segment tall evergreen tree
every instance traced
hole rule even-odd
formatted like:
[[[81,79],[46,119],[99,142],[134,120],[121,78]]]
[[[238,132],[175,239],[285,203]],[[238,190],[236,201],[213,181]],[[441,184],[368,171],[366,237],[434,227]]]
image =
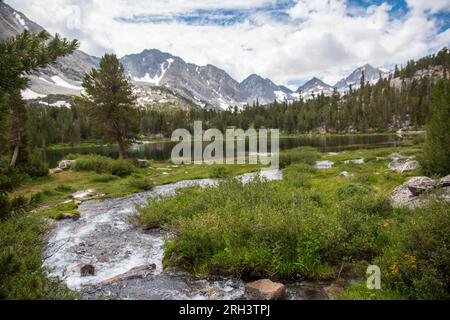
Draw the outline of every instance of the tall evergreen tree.
[[[119,149],[119,156],[122,160],[126,158],[126,147],[137,138],[139,131],[138,111],[136,107],[136,98],[133,92],[133,87],[129,80],[125,78],[123,65],[119,61],[115,54],[107,54],[100,60],[100,68],[97,70],[92,70],[90,74],[86,75],[83,84],[83,88],[85,89],[84,100],[88,113],[92,118],[95,123],[95,127],[100,135],[108,142],[117,142]]]
[[[25,114],[24,102],[21,96],[21,91],[26,89],[29,81],[26,76],[57,61],[57,58],[68,55],[74,52],[78,46],[77,40],[69,41],[61,38],[57,35],[50,40],[50,35],[44,31],[37,33],[32,33],[25,31],[17,36],[0,43],[0,99],[4,99],[0,103],[7,104],[11,114],[12,122],[10,126],[10,137],[12,153],[10,166],[15,166],[19,156],[19,152],[22,145],[25,130],[24,126],[25,120],[24,118]],[[5,96],[7,99],[5,103]]]
[[[444,79],[439,81],[436,86],[432,89],[431,97],[432,105],[432,114],[427,127],[427,133],[422,162],[424,170],[427,174],[434,174],[445,175],[450,173],[450,82]]]

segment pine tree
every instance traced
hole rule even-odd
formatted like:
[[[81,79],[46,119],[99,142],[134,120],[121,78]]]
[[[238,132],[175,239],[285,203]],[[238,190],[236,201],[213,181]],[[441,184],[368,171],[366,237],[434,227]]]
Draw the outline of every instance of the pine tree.
[[[83,84],[85,91],[83,99],[88,112],[95,124],[95,127],[100,135],[108,142],[117,142],[119,149],[119,156],[122,160],[126,158],[126,147],[137,138],[139,131],[138,111],[136,107],[136,98],[133,92],[133,87],[129,80],[124,76],[124,69],[115,54],[107,54],[100,60],[100,68],[97,70],[92,70],[85,78]]]
[[[37,33],[32,33],[25,31],[17,36],[0,43],[0,99],[3,98],[1,104],[5,103],[6,96],[8,108],[10,110],[12,122],[10,126],[10,139],[12,142],[12,149],[11,166],[15,166],[19,157],[19,153],[24,137],[25,127],[24,129],[25,119],[24,102],[21,96],[21,90],[26,89],[29,81],[26,76],[53,63],[60,57],[68,55],[74,52],[78,46],[77,40],[69,41],[62,39],[57,35],[50,40],[50,35],[44,31]]]
[[[427,134],[424,149],[422,163],[424,171],[428,174],[434,174],[445,175],[450,173],[450,81],[443,79],[438,82],[434,87],[431,94],[432,114],[427,127]]]

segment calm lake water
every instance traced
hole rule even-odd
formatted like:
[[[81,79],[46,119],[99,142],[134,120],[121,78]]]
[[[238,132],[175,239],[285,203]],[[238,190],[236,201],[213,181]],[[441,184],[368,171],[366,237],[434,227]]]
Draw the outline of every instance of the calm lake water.
[[[398,146],[405,143],[405,140],[394,134],[392,135],[356,135],[334,136],[320,136],[284,138],[280,138],[280,150],[285,150],[303,146],[310,146],[315,147],[322,152],[338,152],[348,150]],[[102,155],[114,158],[118,158],[117,146],[99,146],[95,147],[76,148],[60,150],[48,150],[43,152],[43,159],[49,163],[50,167],[55,167],[59,161],[63,159],[69,154],[95,154]],[[178,143],[166,142],[158,142],[135,145],[131,146],[129,150],[129,157],[159,161],[170,159],[172,148]]]

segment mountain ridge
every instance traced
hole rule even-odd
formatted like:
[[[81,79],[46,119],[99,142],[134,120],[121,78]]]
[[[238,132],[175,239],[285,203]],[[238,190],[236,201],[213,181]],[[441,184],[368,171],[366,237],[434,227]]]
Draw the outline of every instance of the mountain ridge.
[[[311,79],[294,91],[282,85],[277,85],[272,80],[253,73],[240,82],[232,78],[226,71],[211,64],[201,66],[185,61],[180,57],[155,49],[146,49],[141,52],[125,55],[120,60],[124,67],[125,73],[139,88],[139,99],[142,103],[169,100],[160,93],[160,87],[166,87],[170,93],[170,98],[178,96],[190,102],[189,104],[202,108],[226,109],[232,106],[242,106],[258,101],[261,105],[275,102],[293,101],[300,98],[309,99],[322,93],[326,95],[331,95],[335,87],[341,92],[345,92],[351,86],[357,89],[363,71],[368,82],[378,81],[380,75],[387,75],[384,72],[367,64],[355,70],[347,77],[340,80],[334,87],[315,77]],[[59,59],[54,65],[42,70],[39,74],[30,76],[30,87],[23,94],[26,99],[37,98],[52,94],[81,95],[81,83],[86,73],[90,72],[92,68],[98,68],[100,58],[92,56],[78,49],[73,55]],[[33,32],[38,32],[45,29],[29,19],[22,13],[12,8],[4,2],[0,2],[0,40],[4,40],[12,36],[18,35],[25,30]]]

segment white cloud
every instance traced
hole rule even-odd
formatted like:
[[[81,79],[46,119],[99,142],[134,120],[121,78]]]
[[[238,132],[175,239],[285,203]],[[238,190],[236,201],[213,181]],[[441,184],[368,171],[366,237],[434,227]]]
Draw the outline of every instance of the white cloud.
[[[413,11],[421,13],[427,11],[431,13],[436,13],[440,11],[450,11],[450,1],[448,0],[406,0],[406,1],[408,5]]]
[[[286,11],[289,18],[277,19],[262,11],[256,11],[244,21],[230,25],[187,25],[175,20],[165,23],[126,23],[116,18],[121,17],[132,17],[136,15],[173,15],[187,13],[200,9],[216,10],[221,9],[251,10],[266,5],[276,5],[275,0],[126,0],[105,1],[101,0],[48,0],[44,2],[35,0],[8,0],[10,4],[53,33],[59,32],[68,37],[80,39],[82,50],[95,55],[101,55],[105,52],[115,52],[120,56],[150,48],[156,48],[179,56],[188,61],[202,65],[210,63],[224,69],[239,81],[254,72],[281,84],[286,84],[289,80],[304,79],[318,75],[333,85],[345,73],[366,63],[381,66],[403,63],[410,59],[427,55],[432,48],[439,48],[450,43],[449,30],[439,33],[436,20],[429,14],[448,9],[449,0],[407,0],[411,10],[406,16],[394,17],[390,15],[391,7],[385,3],[364,8],[352,8],[343,0],[302,0]],[[81,29],[71,29],[73,19],[77,14],[78,7],[81,15]]]

